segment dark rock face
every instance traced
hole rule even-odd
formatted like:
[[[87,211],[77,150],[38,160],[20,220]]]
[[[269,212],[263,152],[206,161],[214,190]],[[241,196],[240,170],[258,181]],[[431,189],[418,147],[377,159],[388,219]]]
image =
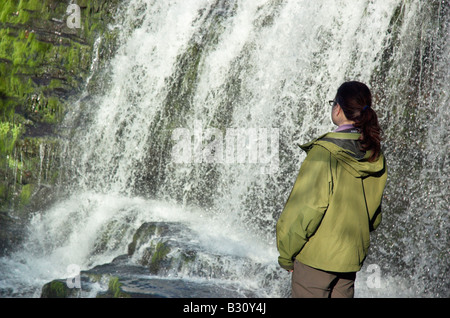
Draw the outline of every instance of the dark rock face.
[[[17,220],[15,220],[10,216],[6,213],[0,211],[0,256],[8,253],[10,248],[16,245],[20,240],[21,231],[23,227],[23,224]]]

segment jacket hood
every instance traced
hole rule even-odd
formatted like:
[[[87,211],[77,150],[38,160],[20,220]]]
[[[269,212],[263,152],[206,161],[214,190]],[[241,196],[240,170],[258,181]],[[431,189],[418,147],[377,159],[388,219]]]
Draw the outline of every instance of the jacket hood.
[[[362,178],[369,176],[374,176],[383,174],[385,170],[385,160],[383,154],[381,154],[375,162],[369,162],[368,159],[371,153],[370,151],[365,152],[360,150],[359,133],[333,132],[332,133],[328,133],[306,144],[300,146],[304,151],[308,152],[315,145],[322,147],[329,151],[349,173],[355,177]]]

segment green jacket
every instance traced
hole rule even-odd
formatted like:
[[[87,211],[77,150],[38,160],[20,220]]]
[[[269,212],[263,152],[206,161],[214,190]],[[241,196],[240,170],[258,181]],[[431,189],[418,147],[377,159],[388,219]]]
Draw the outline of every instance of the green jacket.
[[[278,259],[280,266],[288,270],[293,269],[294,258],[306,265],[322,270],[336,272],[354,272],[359,271],[368,252],[370,240],[369,232],[377,228],[381,221],[381,201],[387,177],[387,169],[383,154],[374,162],[368,162],[369,153],[359,151],[359,133],[333,132],[324,135],[300,147],[308,153],[302,165],[292,190],[276,226],[277,240],[277,247],[280,255]]]

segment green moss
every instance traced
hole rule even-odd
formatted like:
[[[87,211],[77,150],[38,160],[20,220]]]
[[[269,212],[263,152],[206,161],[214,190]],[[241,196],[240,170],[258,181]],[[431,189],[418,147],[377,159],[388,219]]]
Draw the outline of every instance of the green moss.
[[[48,148],[48,141],[33,137],[24,140],[25,136],[33,136],[51,133],[62,120],[69,98],[78,93],[90,71],[92,46],[98,35],[106,30],[106,24],[111,20],[112,12],[117,6],[118,1],[93,0],[82,0],[76,1],[81,7],[82,29],[69,29],[66,24],[68,1],[52,0],[0,0],[0,166],[2,197],[1,208],[17,210],[30,203],[31,191],[37,191],[30,184],[37,185],[40,180],[48,184],[55,184],[61,175],[55,165],[48,164],[43,168],[39,158],[40,145],[45,144],[46,154],[55,154],[56,147]],[[40,169],[50,169],[44,173]]]
[[[13,1],[11,0],[4,0],[0,2],[0,22],[8,22],[11,17],[17,8]]]
[[[59,100],[56,98],[52,97],[48,99],[47,104],[43,113],[43,121],[47,123],[53,123],[55,124],[59,122],[63,112],[63,107]]]
[[[149,267],[151,272],[153,273],[157,273],[161,267],[161,263],[166,257],[170,251],[170,248],[166,242],[158,242],[156,246],[150,261]]]
[[[133,240],[132,241],[128,246],[128,254],[129,256],[133,255],[136,249],[138,242],[142,240],[142,239],[146,239],[152,236],[152,234],[156,233],[157,229],[157,227],[155,223],[145,223],[141,225],[141,226],[135,233],[133,236]]]
[[[24,109],[22,105],[29,106],[27,102],[31,94],[41,91],[45,93],[46,97],[51,97],[45,102],[42,98],[42,103],[38,109],[28,109],[32,111],[32,120],[48,123],[57,123],[61,120],[63,109],[60,96],[66,92],[68,94],[80,85],[81,80],[88,74],[91,56],[91,49],[90,45],[80,43],[63,38],[59,38],[55,35],[49,35],[38,30],[34,33],[28,25],[20,28],[4,28],[0,28],[1,39],[0,43],[1,75],[0,85],[1,111],[5,117],[10,117],[18,107]],[[47,11],[47,6],[39,1],[34,1],[7,2],[2,4],[3,9],[7,11],[7,15],[23,12],[38,15],[40,11]],[[65,74],[61,76],[61,67],[65,68]],[[21,24],[25,21],[16,20],[14,24]],[[45,23],[36,19],[36,23]],[[51,79],[50,83],[46,84],[47,79]],[[35,84],[31,78],[37,79]],[[2,11],[2,17],[6,13]]]
[[[20,0],[19,6],[19,9],[24,10],[24,9],[36,11],[41,11],[42,5],[43,0]]]
[[[193,263],[197,258],[197,254],[195,251],[191,250],[186,250],[188,251],[183,251],[181,255],[181,260],[182,264],[191,263]]]
[[[55,280],[46,284],[42,287],[41,298],[77,298],[81,296],[81,289],[79,288],[70,288],[67,286],[67,282],[64,280]]]
[[[0,46],[0,58],[6,59],[10,59],[14,50],[13,47],[13,39],[9,34],[9,28],[5,28],[7,29],[1,29],[0,32],[0,39],[1,37]]]
[[[27,56],[27,65],[33,68],[43,65],[46,61],[47,53],[52,48],[52,44],[43,42],[36,39],[35,33],[31,32],[28,36],[27,41],[27,46],[30,49]]]
[[[122,282],[121,284],[118,277],[111,277],[108,284],[108,294],[115,298],[130,298],[130,295],[129,295],[121,290]]]
[[[125,235],[127,232],[128,225],[118,221],[119,220],[113,220],[109,222],[98,231],[98,238],[95,242],[93,250],[94,250],[94,253],[99,254],[104,253],[106,250],[118,248],[120,244],[123,240]]]
[[[28,205],[30,201],[31,196],[34,188],[34,185],[32,184],[27,184],[22,187],[19,197],[19,203],[20,207],[24,207]]]
[[[69,296],[70,295],[70,291],[64,283],[60,281],[56,280],[45,285],[42,289],[42,297],[49,298],[65,298]]]
[[[0,122],[0,152],[3,154],[10,155],[12,152],[14,148],[16,142],[22,132],[22,127],[19,123],[19,125],[15,125],[14,123],[4,122]]]
[[[33,197],[33,193],[39,189],[37,188],[39,183],[45,184],[54,185],[58,182],[59,171],[56,167],[60,167],[58,157],[52,155],[59,153],[60,143],[57,138],[27,137],[26,138],[17,140],[14,147],[14,151],[9,155],[4,157],[0,157],[0,168],[4,178],[1,183],[3,186],[3,196],[4,200],[0,203],[2,209],[10,209],[14,210],[17,216],[25,216],[24,212],[34,204],[45,201],[47,197]],[[43,154],[46,158],[40,158]],[[41,159],[45,160],[44,164]]]
[[[11,169],[18,170],[22,170],[23,168],[23,163],[11,157],[8,157],[7,159],[8,163],[8,167]]]

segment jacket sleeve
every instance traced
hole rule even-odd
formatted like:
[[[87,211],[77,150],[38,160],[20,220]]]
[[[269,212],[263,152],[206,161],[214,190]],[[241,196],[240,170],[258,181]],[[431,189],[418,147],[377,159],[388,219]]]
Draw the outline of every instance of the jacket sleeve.
[[[373,217],[370,221],[369,226],[369,230],[372,231],[376,230],[380,223],[381,223],[382,217],[382,212],[381,214],[382,209],[381,204],[380,204]]]
[[[309,152],[300,169],[299,173],[292,190],[281,214],[276,226],[276,233],[277,247],[280,255],[278,261],[281,267],[287,270],[293,269],[293,259],[299,253],[310,237],[314,234],[318,227],[328,206],[329,198],[332,188],[332,184],[330,166],[330,153],[320,146],[314,146]]]

